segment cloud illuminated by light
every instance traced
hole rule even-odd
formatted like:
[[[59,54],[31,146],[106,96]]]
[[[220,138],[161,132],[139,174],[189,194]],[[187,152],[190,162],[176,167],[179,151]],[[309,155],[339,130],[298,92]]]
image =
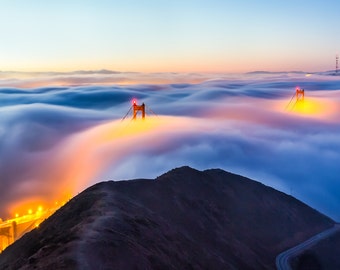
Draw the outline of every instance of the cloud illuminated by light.
[[[209,79],[203,74],[151,74],[149,78],[162,78],[172,83],[164,84],[96,85],[92,74],[83,74],[82,80],[92,84],[79,86],[45,87],[28,89],[0,87],[0,160],[0,210],[1,216],[14,216],[20,205],[31,205],[32,209],[55,202],[76,194],[90,185],[103,180],[114,180],[156,176],[178,166],[187,165],[200,169],[217,167],[247,176],[294,195],[334,218],[338,218],[340,186],[338,182],[340,155],[339,122],[340,82],[336,77],[316,74],[307,78],[304,73],[253,73],[240,75],[234,74],[216,74]],[[145,121],[120,120],[128,110],[134,97],[157,113],[157,117],[148,115]],[[305,106],[288,112],[285,108],[295,90],[296,84],[306,89]],[[141,74],[124,75],[132,81]],[[195,84],[189,83],[193,78],[204,81]],[[117,74],[106,74],[98,79]],[[42,82],[41,78],[35,78],[38,83]]]

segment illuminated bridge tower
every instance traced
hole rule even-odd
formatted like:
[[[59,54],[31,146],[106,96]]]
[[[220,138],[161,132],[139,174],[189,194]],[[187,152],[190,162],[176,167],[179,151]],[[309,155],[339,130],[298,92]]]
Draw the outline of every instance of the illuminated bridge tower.
[[[296,90],[291,99],[287,105],[285,109],[286,110],[293,110],[295,106],[299,104],[303,104],[304,101],[305,93],[304,89],[297,87]]]
[[[298,86],[296,89],[296,95],[295,93],[296,98],[296,102],[303,102],[304,100],[304,89],[300,89]]]
[[[137,105],[136,101],[134,99],[133,104],[133,119],[134,121],[137,117],[138,112],[141,112],[142,116],[142,119],[145,119],[145,105],[143,102],[142,105]]]
[[[136,120],[137,118],[138,113],[141,113],[142,119],[144,120],[146,115],[146,111],[147,109],[149,114],[150,113],[156,116],[157,118],[157,114],[154,112],[148,107],[143,103],[140,105],[138,105],[136,100],[133,100],[132,105],[129,109],[129,110],[126,114],[121,120],[122,121],[124,121],[125,120],[127,116],[131,115],[130,113],[132,112],[132,120]]]

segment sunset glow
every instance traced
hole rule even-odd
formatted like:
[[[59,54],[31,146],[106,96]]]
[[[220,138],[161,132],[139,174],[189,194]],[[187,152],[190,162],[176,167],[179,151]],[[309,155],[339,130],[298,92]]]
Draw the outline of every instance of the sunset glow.
[[[18,238],[17,229],[22,234],[34,228],[61,206],[88,187],[102,181],[116,181],[139,178],[154,178],[174,168],[186,165],[200,170],[219,168],[254,179],[295,197],[340,222],[340,166],[340,76],[337,53],[340,43],[337,27],[340,1],[269,1],[202,1],[192,0],[178,1],[97,1],[79,0],[37,1],[6,1],[1,3],[0,16],[1,29],[0,72],[0,251]]]
[[[0,70],[11,71],[49,71],[70,72],[76,70],[93,70],[108,69],[120,71],[155,72],[207,72],[211,73],[232,72],[244,72],[258,70],[283,71],[298,70],[315,71],[332,69],[334,57],[340,43],[340,39],[332,29],[335,24],[340,3],[332,1],[329,5],[316,1],[288,1],[272,3],[268,5],[267,1],[261,0],[255,2],[201,1],[188,0],[184,2],[176,0],[169,2],[150,1],[147,5],[137,1],[100,1],[96,2],[75,0],[71,2],[64,0],[43,3],[33,0],[28,3],[22,1],[18,4],[7,0],[2,4],[0,20],[1,24],[6,26],[1,29],[2,45]]]

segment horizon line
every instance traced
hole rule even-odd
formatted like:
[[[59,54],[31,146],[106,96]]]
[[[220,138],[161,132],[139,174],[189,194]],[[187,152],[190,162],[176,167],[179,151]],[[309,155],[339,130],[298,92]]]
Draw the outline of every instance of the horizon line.
[[[149,72],[141,71],[122,71],[103,68],[101,69],[76,69],[67,71],[55,70],[50,70],[46,71],[40,70],[30,70],[32,71],[24,70],[0,70],[0,73],[13,73],[32,74],[36,73],[41,74],[66,74],[79,73],[83,73],[84,75],[93,73],[110,74],[124,74],[128,73],[151,74],[242,74],[263,73],[309,73],[311,74],[329,72],[336,72],[336,69],[326,70],[313,71],[295,70],[284,70],[280,71],[262,70],[255,70],[239,72],[235,71],[236,72],[228,71],[220,71],[216,72],[210,71],[185,71],[187,72],[181,71],[147,71]]]

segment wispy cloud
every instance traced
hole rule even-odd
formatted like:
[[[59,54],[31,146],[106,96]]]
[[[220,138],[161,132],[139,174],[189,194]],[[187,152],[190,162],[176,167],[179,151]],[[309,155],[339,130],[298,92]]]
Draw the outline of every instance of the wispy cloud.
[[[276,74],[259,73],[240,75],[217,75],[211,76],[196,74],[152,74],[149,78],[161,78],[168,83],[158,84],[100,85],[100,75],[83,74],[82,81],[92,81],[90,85],[47,87],[43,84],[38,88],[0,88],[0,212],[2,216],[10,215],[18,202],[39,200],[44,201],[56,199],[63,193],[75,194],[95,182],[111,179],[115,180],[144,177],[154,177],[176,166],[189,165],[199,169],[218,167],[256,179],[266,184],[292,194],[334,218],[340,220],[338,211],[340,204],[339,192],[340,132],[339,108],[340,96],[340,80],[333,76],[280,73]],[[121,120],[129,108],[133,97],[144,103],[159,115],[140,121]],[[296,85],[305,88],[307,109],[293,112],[285,111],[285,107],[294,92]],[[127,74],[109,73],[102,76],[127,76]],[[53,73],[53,77],[74,75]],[[130,79],[137,77],[142,75],[130,74]],[[192,83],[194,77],[201,82]],[[39,77],[29,80],[40,81]]]
[[[79,70],[81,71],[67,72],[26,72],[0,71],[0,87],[31,88],[35,88],[49,86],[65,86],[70,87],[96,85],[108,85],[117,84],[121,85],[150,84],[167,84],[198,83],[214,78],[227,78],[231,77],[230,75],[210,74],[206,74],[192,73],[188,74],[182,73],[151,73],[129,72],[121,72],[106,70]]]

